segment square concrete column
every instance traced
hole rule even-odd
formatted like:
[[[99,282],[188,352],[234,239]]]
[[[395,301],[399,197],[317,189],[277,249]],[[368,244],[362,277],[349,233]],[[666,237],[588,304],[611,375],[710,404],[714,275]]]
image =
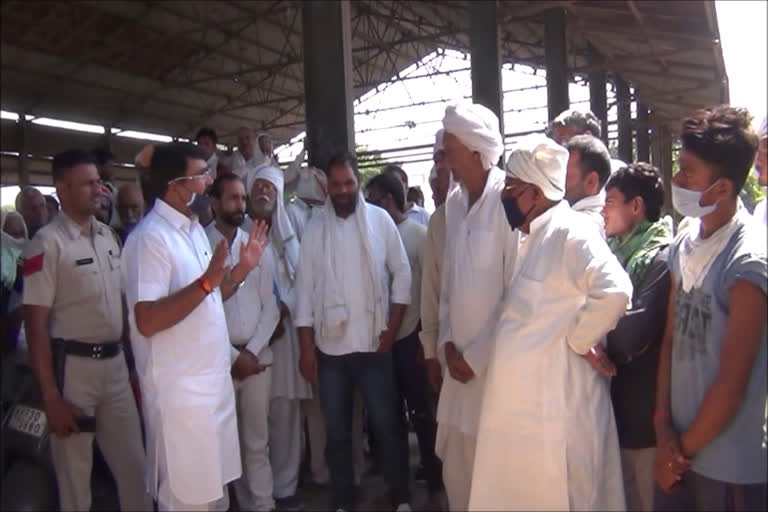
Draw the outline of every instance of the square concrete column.
[[[632,124],[631,117],[631,100],[629,84],[617,75],[615,82],[616,90],[618,137],[618,159],[630,164],[633,160]]]
[[[323,169],[334,152],[342,150],[355,152],[353,98],[350,5],[349,0],[335,1],[323,1],[302,2],[302,15],[305,104],[308,158],[310,165]]]
[[[17,125],[17,145],[19,154],[17,163],[18,181],[20,187],[24,187],[30,184],[28,151],[30,123],[27,121],[25,112],[18,112],[19,118]]]
[[[595,69],[589,73],[590,109],[593,114],[599,119],[601,130],[601,139],[607,146],[608,142],[607,102],[606,83],[606,72],[602,69]]]
[[[647,106],[641,102],[636,102],[636,116],[635,131],[637,154],[637,161],[646,162],[650,162],[650,144],[649,121],[649,112]]]
[[[663,210],[665,214],[669,214],[673,215],[674,211],[671,192],[671,184],[673,168],[672,153],[672,136],[667,128],[660,123],[654,123],[652,141],[652,164],[658,168],[662,176],[665,189]]]
[[[550,10],[545,13],[545,56],[547,87],[547,101],[549,121],[553,120],[561,112],[568,109],[570,105],[569,98],[569,89],[567,63],[567,44],[565,11],[562,7]]]
[[[501,135],[504,135],[503,108],[503,99],[501,69],[502,62],[500,45],[498,19],[498,2],[494,0],[480,0],[469,3],[472,94],[473,102],[483,105],[495,113],[499,117]]]

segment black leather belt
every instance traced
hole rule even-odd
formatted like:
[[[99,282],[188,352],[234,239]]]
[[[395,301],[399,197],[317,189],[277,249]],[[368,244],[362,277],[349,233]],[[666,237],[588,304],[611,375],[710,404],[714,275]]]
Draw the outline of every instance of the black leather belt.
[[[122,342],[92,343],[88,343],[72,340],[55,339],[54,342],[62,344],[64,351],[67,355],[71,355],[79,357],[86,357],[94,359],[108,359],[116,356],[121,352],[122,346]]]

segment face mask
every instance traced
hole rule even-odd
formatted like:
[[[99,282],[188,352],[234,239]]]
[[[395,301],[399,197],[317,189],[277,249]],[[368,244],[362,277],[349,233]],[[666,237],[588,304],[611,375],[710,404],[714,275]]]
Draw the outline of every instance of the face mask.
[[[702,196],[710,187],[703,191],[694,191],[682,188],[672,183],[672,198],[674,207],[677,212],[686,217],[700,218],[713,212],[716,208],[716,203],[708,206],[701,206],[700,201]]]
[[[527,217],[533,209],[533,205],[525,215],[520,209],[516,197],[507,197],[501,199],[502,205],[503,205],[508,222],[512,230],[519,228],[525,221]]]

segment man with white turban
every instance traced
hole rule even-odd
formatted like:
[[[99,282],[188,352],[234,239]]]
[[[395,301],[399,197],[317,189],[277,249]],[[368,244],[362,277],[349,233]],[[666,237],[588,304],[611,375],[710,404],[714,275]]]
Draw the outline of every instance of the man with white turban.
[[[445,237],[440,274],[439,331],[435,351],[424,357],[436,356],[445,368],[437,413],[438,426],[436,452],[443,462],[443,476],[450,510],[466,510],[468,505],[478,421],[492,334],[488,328],[495,323],[495,311],[502,298],[505,283],[510,279],[517,247],[516,234],[509,229],[499,197],[504,186],[504,172],[495,165],[504,149],[497,116],[481,105],[447,106],[443,122],[444,131],[443,144],[445,158],[460,186],[450,192],[445,205]]]
[[[325,175],[321,170],[314,167],[302,167],[297,174],[297,178],[294,184],[296,198],[286,205],[286,212],[300,240],[302,236],[307,224],[314,214],[325,202],[327,195],[327,181]],[[289,178],[287,170],[286,172],[286,183]]]
[[[269,414],[269,436],[270,458],[274,481],[274,496],[277,507],[281,509],[296,509],[299,504],[296,496],[301,456],[301,401],[313,397],[309,382],[298,373],[299,350],[297,336],[293,321],[296,311],[296,279],[300,248],[299,240],[286,213],[283,202],[283,172],[277,167],[267,165],[249,172],[245,183],[250,197],[253,221],[264,220],[269,226],[270,244],[267,249],[272,255],[275,279],[274,292],[279,305],[282,327],[271,345],[274,361],[272,372],[271,398]]]
[[[501,199],[508,221],[507,229],[519,234],[519,245],[512,278],[507,284],[504,300],[494,329],[493,354],[490,361],[480,417],[469,510],[624,510],[625,504],[617,434],[606,375],[616,373],[600,344],[606,333],[614,327],[631,299],[632,287],[630,279],[588,220],[573,214],[564,198],[567,150],[541,134],[528,136],[517,144],[508,161],[506,184]]]

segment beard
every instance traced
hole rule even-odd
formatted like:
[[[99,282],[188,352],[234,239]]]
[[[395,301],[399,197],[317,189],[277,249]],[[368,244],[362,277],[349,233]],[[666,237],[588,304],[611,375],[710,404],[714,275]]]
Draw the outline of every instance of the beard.
[[[340,216],[347,216],[354,212],[356,208],[358,200],[358,194],[356,191],[355,193],[331,195],[330,198],[335,211]]]
[[[275,211],[276,207],[276,201],[272,201],[267,195],[259,195],[252,199],[252,216],[256,219],[267,220],[271,218]]]
[[[236,227],[240,227],[243,223],[245,219],[245,211],[235,211],[233,212],[222,212],[221,217],[222,221],[231,226]]]

